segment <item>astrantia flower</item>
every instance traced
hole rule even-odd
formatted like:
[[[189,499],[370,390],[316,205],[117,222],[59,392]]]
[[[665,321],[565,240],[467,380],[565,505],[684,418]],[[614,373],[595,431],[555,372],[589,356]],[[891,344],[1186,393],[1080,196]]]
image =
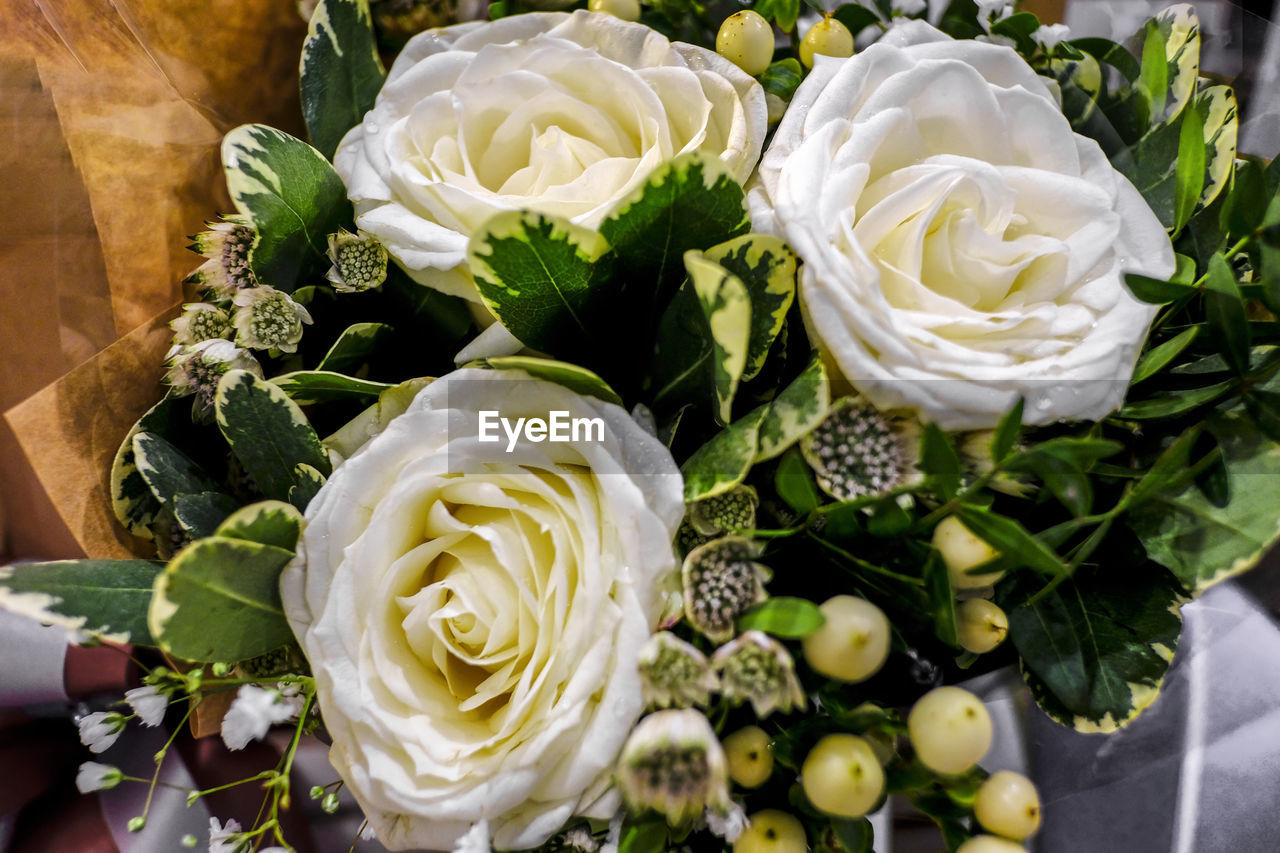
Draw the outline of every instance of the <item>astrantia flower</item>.
[[[824,420],[801,440],[801,451],[814,471],[818,485],[838,501],[882,494],[919,479],[918,461],[919,429],[911,418],[891,415],[879,411],[861,397],[846,397],[834,403]]]
[[[361,292],[381,286],[385,280],[387,273],[388,253],[380,241],[371,235],[362,233],[357,235],[344,231],[329,235],[328,255],[333,264],[327,276],[339,292]]]
[[[297,715],[301,709],[302,701],[299,696],[287,696],[278,690],[243,684],[222,722],[221,735],[228,748],[232,750],[240,750],[252,741],[265,737],[271,726],[285,722]]]
[[[233,369],[247,370],[259,377],[263,377],[262,368],[252,354],[225,339],[205,340],[190,347],[173,347],[168,354],[168,367],[165,378],[176,396],[195,395],[193,413],[199,418],[213,409],[218,383],[223,375]]]
[[[717,650],[712,656],[711,665],[721,678],[721,692],[727,700],[739,702],[749,701],[758,717],[763,719],[776,710],[786,713],[795,708],[804,708],[805,695],[795,673],[792,657],[785,647],[768,635],[758,630],[750,630]]]
[[[766,599],[763,585],[770,575],[769,569],[754,560],[764,551],[762,545],[740,536],[727,536],[694,548],[684,559],[682,570],[685,616],[691,626],[714,641],[722,642],[734,636],[736,618],[753,605]]]
[[[667,710],[656,712],[643,719],[631,734],[619,760],[617,776],[623,795],[632,810],[638,812],[650,809],[661,813],[672,826],[688,825],[709,810],[725,814],[732,805],[728,792],[728,765],[723,749],[705,716],[695,710]]]
[[[233,322],[236,330],[235,342],[240,346],[261,350],[276,350],[289,353],[294,352],[303,334],[303,324],[310,324],[312,319],[308,311],[283,292],[270,287],[260,287],[239,291],[234,298],[236,309]]]
[[[95,754],[103,752],[112,746],[126,726],[126,718],[117,712],[95,712],[84,716],[78,722],[79,735],[82,742]]]
[[[169,701],[167,696],[158,692],[155,686],[148,685],[127,690],[125,694],[125,699],[144,726],[151,727],[159,725],[163,720]]]
[[[718,682],[705,655],[695,647],[666,630],[651,636],[640,652],[638,663],[646,706],[660,708],[706,705]]]
[[[174,342],[178,345],[193,345],[202,341],[226,337],[232,329],[231,318],[227,311],[210,303],[201,302],[184,304],[182,314],[171,322],[170,326],[174,333]]]
[[[688,511],[688,518],[691,524],[698,533],[710,536],[730,531],[734,529],[747,530],[754,528],[759,500],[756,490],[752,486],[740,485],[725,493],[700,500],[691,504]]]
[[[211,230],[193,236],[193,244],[191,248],[208,259],[191,276],[191,280],[210,291],[219,299],[231,299],[237,291],[257,286],[257,280],[248,263],[248,256],[255,237],[255,231],[242,216],[226,216],[223,221],[205,223]]]
[[[117,767],[90,761],[81,764],[77,773],[75,784],[80,793],[85,794],[95,791],[106,790],[116,787],[124,779],[123,774]]]

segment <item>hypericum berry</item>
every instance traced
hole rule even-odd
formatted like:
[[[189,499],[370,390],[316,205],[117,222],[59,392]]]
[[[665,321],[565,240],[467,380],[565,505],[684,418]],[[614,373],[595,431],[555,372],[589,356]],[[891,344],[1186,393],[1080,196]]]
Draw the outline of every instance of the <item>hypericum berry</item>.
[[[308,311],[283,292],[270,287],[260,287],[239,291],[233,299],[236,309],[234,320],[237,344],[250,349],[273,350],[290,353],[294,352],[303,334],[303,325],[313,322]]]
[[[722,743],[727,757],[729,775],[733,782],[744,788],[755,788],[767,781],[773,771],[774,760],[771,748],[771,739],[765,731],[757,726],[747,726],[736,731],[725,738]]]
[[[946,774],[958,774],[967,771],[980,761],[990,748],[993,736],[993,725],[988,711],[977,696],[959,687],[945,686],[934,689],[919,699],[910,711],[908,718],[908,734],[920,761],[935,772]]]
[[[992,650],[1004,640],[1009,628],[1007,615],[999,606],[990,601],[979,598],[971,598],[960,603],[956,609],[958,639],[961,647],[974,654],[983,654]]]
[[[920,478],[915,465],[918,454],[918,428],[908,420],[887,416],[859,397],[846,397],[833,404],[825,419],[801,441],[801,449],[805,459],[813,469],[819,486],[838,501],[882,494]]]
[[[192,414],[198,419],[204,418],[212,411],[218,383],[223,375],[233,369],[246,370],[261,378],[263,374],[261,366],[249,352],[224,339],[205,340],[190,347],[172,347],[167,356],[168,367],[164,379],[172,388],[175,396],[195,395]]]
[[[193,345],[202,341],[224,338],[232,331],[231,318],[227,311],[211,303],[200,302],[183,305],[183,314],[171,321],[170,326],[174,333],[174,344],[184,346]]]
[[[795,708],[804,708],[805,695],[794,670],[794,663],[787,649],[771,637],[761,631],[751,630],[719,648],[712,656],[711,665],[720,678],[720,689],[723,696],[731,702],[749,701],[758,717],[765,718],[776,709],[785,713]]]
[[[813,68],[814,56],[818,54],[838,58],[847,58],[854,54],[854,40],[852,34],[846,26],[838,20],[828,15],[811,27],[802,40],[799,51],[802,63],[809,68]]]
[[[756,490],[752,486],[740,485],[730,491],[694,502],[688,506],[687,516],[692,527],[699,533],[706,536],[714,536],[733,530],[750,530],[754,528],[759,500]]]
[[[622,750],[617,774],[620,790],[633,811],[652,809],[662,814],[672,826],[686,826],[709,810],[724,814],[730,810],[727,761],[722,748],[705,716],[695,710],[662,710],[644,717],[632,732]]]
[[[1016,842],[990,835],[977,835],[965,842],[957,849],[956,853],[1026,853],[1025,847]]]
[[[640,18],[641,10],[639,0],[589,0],[588,7],[590,11],[607,13],[626,21],[636,21]]]
[[[938,551],[946,566],[952,587],[956,589],[974,589],[992,585],[1004,576],[1002,570],[971,575],[970,570],[989,562],[999,556],[999,552],[984,540],[976,536],[957,516],[948,516],[935,527],[932,538],[932,545]]]
[[[883,665],[888,655],[890,628],[888,619],[880,608],[864,599],[848,595],[839,595],[825,601],[819,608],[826,620],[822,626],[802,639],[805,658],[814,670],[827,677],[846,682],[859,682],[874,675]]]
[[[767,809],[750,815],[748,828],[733,845],[733,853],[807,853],[808,849],[805,831],[802,823],[793,815],[779,810]]]
[[[652,636],[641,649],[638,659],[642,693],[646,706],[659,708],[707,705],[711,694],[718,686],[718,681],[705,655],[695,647],[669,632],[663,631]]]
[[[682,579],[685,615],[689,624],[715,642],[723,642],[733,637],[737,616],[767,597],[762,584],[771,576],[768,568],[754,561],[764,549],[761,545],[743,537],[727,536],[696,547],[685,557],[682,568]]]
[[[716,39],[716,52],[730,60],[748,74],[756,77],[768,68],[772,61],[775,37],[773,29],[765,18],[758,13],[750,10],[743,10],[735,13],[724,20],[718,31]]]
[[[815,745],[804,761],[801,772],[801,781],[805,794],[812,804],[827,813],[847,818],[861,817],[872,810],[883,794],[885,780],[882,768],[869,744],[863,738],[850,734],[839,733],[825,736]]]
[[[257,287],[257,279],[249,265],[249,254],[256,236],[255,230],[243,216],[224,216],[222,222],[206,222],[210,230],[193,236],[190,248],[208,259],[190,275],[190,280],[198,285],[211,291],[218,299],[230,300],[239,290]]]
[[[328,256],[333,265],[326,276],[336,289],[341,292],[360,292],[379,287],[383,284],[387,276],[388,254],[382,243],[374,237],[365,233],[355,234],[345,231],[340,231],[328,237]]]
[[[1036,786],[1023,775],[1010,771],[998,771],[985,780],[979,790],[974,803],[975,816],[984,828],[998,835],[1017,840],[1025,839],[1038,831],[1041,823],[1041,805]]]

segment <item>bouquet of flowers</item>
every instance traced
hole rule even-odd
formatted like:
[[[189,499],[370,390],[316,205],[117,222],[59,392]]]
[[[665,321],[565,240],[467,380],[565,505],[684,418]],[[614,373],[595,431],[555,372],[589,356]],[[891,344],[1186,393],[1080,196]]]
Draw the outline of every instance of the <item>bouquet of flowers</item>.
[[[280,817],[292,800],[290,768],[303,737],[325,738],[337,779],[309,793],[330,809],[344,788],[365,812],[368,831],[390,849],[593,851],[872,851],[870,813],[899,795],[935,821],[953,852],[1016,852],[1041,823],[1037,791],[1023,776],[981,769],[994,729],[984,703],[957,683],[1014,664],[1043,712],[1080,732],[1114,732],[1154,702],[1179,640],[1180,606],[1214,583],[1251,568],[1280,535],[1280,168],[1237,153],[1233,91],[1199,75],[1199,24],[1191,6],[1174,6],[1147,22],[1129,45],[1069,35],[999,1],[953,0],[933,26],[916,0],[809,10],[797,0],[712,4],[681,0],[591,0],[589,10],[529,12],[519,0],[492,3],[487,20],[431,27],[467,13],[394,0],[318,0],[302,52],[301,92],[308,142],[261,124],[238,127],[224,138],[221,159],[234,208],[193,240],[203,258],[174,329],[164,394],[122,441],[111,472],[111,504],[139,557],[18,564],[0,569],[0,605],[76,631],[79,639],[154,648],[143,686],[79,723],[89,749],[103,751],[131,725],[175,724],[216,709],[213,727],[234,750],[286,723],[294,734],[279,765],[244,781],[264,788],[259,822],[212,827],[210,850],[292,850]],[[90,761],[80,772],[83,791],[126,782],[118,769]]]

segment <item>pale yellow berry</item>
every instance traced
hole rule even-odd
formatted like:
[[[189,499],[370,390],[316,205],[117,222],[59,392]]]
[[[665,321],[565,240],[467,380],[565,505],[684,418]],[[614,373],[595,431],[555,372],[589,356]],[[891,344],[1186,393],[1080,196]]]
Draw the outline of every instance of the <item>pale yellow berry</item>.
[[[745,788],[755,788],[767,781],[772,772],[774,761],[770,746],[770,738],[764,730],[757,726],[747,726],[732,733],[722,741],[728,762],[730,778],[738,785]]]
[[[964,649],[975,654],[983,654],[992,650],[1005,639],[1009,627],[1007,615],[999,606],[990,601],[978,597],[961,602],[956,609],[958,638],[960,646]]]
[[[732,845],[733,853],[805,853],[808,849],[804,828],[800,821],[791,814],[778,810],[768,809],[752,814],[749,818],[749,825]]]
[[[981,785],[974,803],[974,812],[980,824],[992,833],[1011,839],[1022,840],[1037,832],[1041,823],[1041,805],[1037,790],[1032,782],[1023,775],[1010,771],[998,771],[991,776]]]
[[[820,628],[804,637],[802,643],[805,658],[814,670],[833,679],[848,682],[862,681],[875,674],[884,664],[889,651],[890,627],[888,619],[880,608],[864,599],[847,595],[838,595],[826,601],[819,607],[826,621]]]
[[[800,59],[806,67],[812,68],[815,54],[840,58],[851,57],[854,52],[854,39],[848,28],[838,20],[832,17],[824,17],[807,32],[800,45]]]
[[[957,853],[1027,853],[1022,845],[1010,840],[989,835],[978,835],[968,840],[957,849]]]
[[[774,50],[774,31],[766,19],[754,11],[741,10],[726,18],[719,28],[716,39],[716,51],[752,76],[758,75],[767,69],[771,63]]]
[[[993,736],[993,725],[988,711],[977,696],[961,688],[945,685],[931,691],[917,701],[908,715],[908,734],[920,761],[935,772],[946,774],[958,774],[967,771],[980,761],[990,748]]]
[[[932,538],[933,547],[938,550],[947,568],[952,587],[956,589],[971,589],[992,585],[1004,575],[999,571],[973,575],[966,573],[971,569],[986,563],[1000,554],[988,543],[971,532],[958,517],[949,516],[936,526]]]
[[[802,766],[801,779],[803,790],[812,804],[826,813],[848,818],[861,817],[873,809],[882,796],[885,782],[883,770],[870,745],[863,738],[850,734],[832,734],[821,739],[808,754]]]
[[[590,11],[607,13],[626,21],[636,21],[640,18],[641,10],[639,0],[589,0],[588,7]]]

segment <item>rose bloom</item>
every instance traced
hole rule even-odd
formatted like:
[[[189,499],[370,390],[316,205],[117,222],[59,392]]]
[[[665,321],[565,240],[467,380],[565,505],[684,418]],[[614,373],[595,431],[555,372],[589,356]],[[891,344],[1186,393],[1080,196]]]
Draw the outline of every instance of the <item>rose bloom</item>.
[[[620,803],[610,784],[614,762],[644,706],[636,657],[661,619],[666,584],[679,567],[671,544],[683,513],[682,479],[667,449],[620,408],[520,373],[462,369],[425,386],[402,414],[337,468],[310,504],[297,558],[281,579],[285,611],[313,668],[320,707],[332,740],[331,761],[364,810],[382,843],[393,849],[448,848],[481,819],[488,821],[496,848],[530,848],[544,842],[572,815],[609,818]],[[605,429],[582,432],[574,442],[533,442],[479,441],[478,413],[488,409],[513,419],[566,411],[569,417],[601,418]]]
[[[593,229],[659,165],[682,153],[698,150],[719,156],[736,179],[745,183],[757,162],[766,132],[766,99],[758,82],[727,60],[704,48],[671,42],[648,27],[582,9],[574,13],[536,13],[427,31],[413,38],[398,57],[372,110],[343,140],[333,159],[356,209],[358,227],[380,239],[392,257],[416,280],[442,291],[480,301],[465,261],[469,237],[495,213],[531,208]]]
[[[955,41],[919,21],[897,26],[872,47],[845,61],[822,58],[802,84],[762,161],[750,198],[754,225],[786,238],[804,262],[799,292],[810,334],[843,376],[881,409],[908,409],[948,430],[990,427],[1024,395],[1026,423],[1101,418],[1120,404],[1154,309],[1133,298],[1122,281],[1126,271],[1164,278],[1175,270],[1172,248],[1163,228],[1134,187],[1112,168],[1096,143],[1073,132],[1045,82],[1010,48],[970,41]]]

